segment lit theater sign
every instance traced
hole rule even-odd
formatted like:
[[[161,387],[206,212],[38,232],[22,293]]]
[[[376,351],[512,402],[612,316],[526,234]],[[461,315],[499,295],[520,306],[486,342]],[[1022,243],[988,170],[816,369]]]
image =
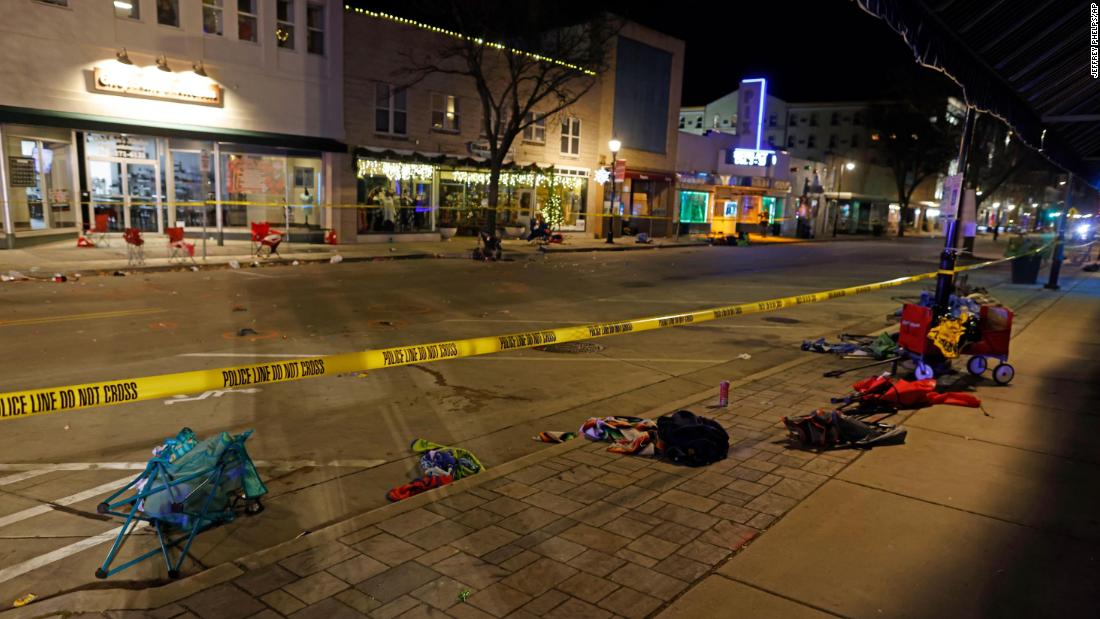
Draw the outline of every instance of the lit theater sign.
[[[775,151],[742,148],[735,148],[726,151],[726,163],[730,165],[766,167],[765,166],[776,164],[776,156]]]
[[[96,68],[94,72],[94,90],[99,92],[220,107],[223,103],[223,89],[218,83],[208,77],[191,72],[169,72],[161,70],[154,66],[140,67],[111,61],[107,66]]]

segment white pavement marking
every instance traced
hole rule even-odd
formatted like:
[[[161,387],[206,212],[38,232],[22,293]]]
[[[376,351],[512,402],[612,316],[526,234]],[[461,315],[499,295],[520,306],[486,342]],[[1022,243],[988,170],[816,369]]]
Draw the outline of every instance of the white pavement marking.
[[[0,486],[8,485],[19,482],[49,473],[51,471],[45,470],[28,470],[24,472],[0,478]]]
[[[62,560],[90,548],[113,541],[123,528],[121,526],[96,535],[0,570],[0,583],[4,583],[34,570]],[[288,468],[321,467],[373,468],[387,462],[383,460],[337,460],[322,462],[310,460],[288,461],[266,461],[258,460],[253,462],[257,467]],[[0,471],[7,467],[44,466],[57,468],[43,469],[47,472],[54,470],[85,470],[104,464],[144,469],[146,463],[65,463],[52,465],[0,464]],[[55,504],[68,505],[112,491],[128,483],[132,476],[54,501]],[[0,527],[52,511],[50,505],[41,505],[0,519]]]
[[[182,357],[245,357],[268,358],[311,358],[325,356],[322,354],[272,354],[250,353],[183,353],[176,355]]]
[[[134,477],[129,476],[87,490],[52,501],[51,503],[64,506],[70,505],[93,498],[98,497],[118,489],[130,482]],[[27,519],[52,512],[54,508],[49,504],[41,504],[0,518],[0,528],[20,522]]]
[[[255,277],[268,278],[276,278],[277,276],[266,274],[257,273],[252,271],[243,270],[243,266],[241,269],[230,269],[231,272],[242,275],[246,275]]]
[[[258,388],[244,388],[242,389],[214,390],[206,391],[197,396],[191,397],[184,395],[175,395],[170,399],[164,400],[164,405],[171,405],[183,402],[201,401],[210,397],[219,398],[228,393],[254,394],[262,391]]]
[[[30,471],[40,474],[57,471],[118,470],[144,470],[148,462],[73,462],[71,463],[0,463],[0,471]],[[254,465],[260,468],[278,468],[331,467],[356,468],[373,468],[385,463],[385,460],[363,460],[349,459],[345,460],[317,461],[313,460],[253,460]]]
[[[0,583],[6,582],[39,568],[64,559],[72,555],[115,539],[123,527],[116,528],[85,539],[0,570]]]

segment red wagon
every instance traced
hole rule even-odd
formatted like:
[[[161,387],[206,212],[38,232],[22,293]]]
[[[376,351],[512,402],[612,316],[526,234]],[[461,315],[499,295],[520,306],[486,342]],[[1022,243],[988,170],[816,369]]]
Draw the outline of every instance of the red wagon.
[[[1006,308],[984,305],[980,307],[979,324],[980,339],[963,345],[959,353],[971,357],[967,364],[968,371],[976,376],[984,373],[989,366],[988,358],[1000,361],[993,370],[993,379],[1000,384],[1006,384],[1014,378],[1014,367],[1007,362],[1009,351],[1013,313]],[[900,348],[917,363],[916,378],[921,379],[931,378],[936,374],[935,367],[946,365],[944,355],[928,337],[929,331],[934,325],[932,308],[906,303],[903,308],[898,343]]]

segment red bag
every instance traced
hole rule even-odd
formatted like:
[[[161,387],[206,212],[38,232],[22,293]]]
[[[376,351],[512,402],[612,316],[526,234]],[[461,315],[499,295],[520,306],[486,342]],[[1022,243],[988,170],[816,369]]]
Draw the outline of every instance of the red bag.
[[[956,392],[941,393],[936,391],[936,379],[912,381],[876,376],[856,382],[853,387],[858,394],[858,400],[862,402],[890,404],[899,409],[915,409],[940,404],[977,408],[981,406],[981,400],[972,394]]]

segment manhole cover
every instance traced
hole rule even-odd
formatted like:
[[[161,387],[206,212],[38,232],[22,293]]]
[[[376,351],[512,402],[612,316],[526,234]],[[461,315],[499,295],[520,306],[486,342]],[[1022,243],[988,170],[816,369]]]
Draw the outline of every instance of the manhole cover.
[[[601,345],[589,342],[567,342],[534,347],[537,350],[554,353],[575,354],[590,354],[602,352],[605,347]]]
[[[762,320],[769,322],[784,324],[794,324],[802,322],[794,318],[774,316],[776,317],[766,317]]]

